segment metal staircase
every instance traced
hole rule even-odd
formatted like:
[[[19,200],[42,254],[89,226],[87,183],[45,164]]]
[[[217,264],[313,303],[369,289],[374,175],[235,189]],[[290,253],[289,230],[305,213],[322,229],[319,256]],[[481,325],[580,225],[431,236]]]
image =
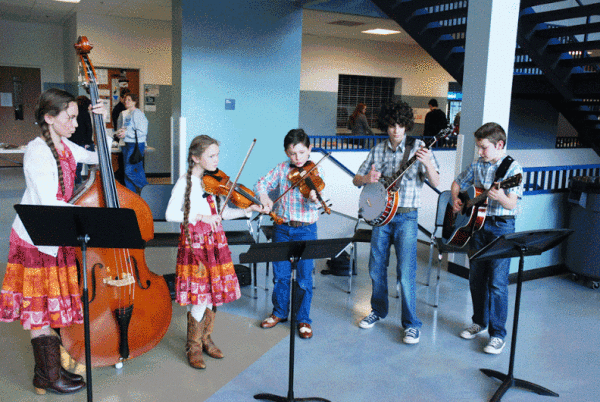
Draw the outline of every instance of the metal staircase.
[[[584,145],[592,147],[600,156],[600,39],[600,0],[521,0],[513,83],[513,97],[548,100],[578,132],[579,139]],[[394,20],[458,82],[462,84],[463,79],[468,1],[430,0],[372,0],[380,9]]]

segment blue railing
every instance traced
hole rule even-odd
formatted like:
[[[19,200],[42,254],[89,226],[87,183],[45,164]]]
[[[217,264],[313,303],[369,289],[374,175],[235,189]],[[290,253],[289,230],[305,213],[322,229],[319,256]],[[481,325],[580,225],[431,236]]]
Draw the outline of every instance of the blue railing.
[[[363,136],[341,135],[334,135],[332,136],[309,136],[313,148],[320,148],[327,151],[346,152],[361,152],[372,148],[383,141],[388,139],[388,135]],[[441,142],[434,144],[433,149],[456,149],[456,135],[445,139]],[[419,136],[418,138],[423,140],[427,143],[432,141],[434,137],[425,137]]]
[[[600,176],[600,165],[576,165],[572,166],[536,167],[523,168],[524,174],[524,195],[542,194],[565,192],[569,191],[570,179],[577,176]]]

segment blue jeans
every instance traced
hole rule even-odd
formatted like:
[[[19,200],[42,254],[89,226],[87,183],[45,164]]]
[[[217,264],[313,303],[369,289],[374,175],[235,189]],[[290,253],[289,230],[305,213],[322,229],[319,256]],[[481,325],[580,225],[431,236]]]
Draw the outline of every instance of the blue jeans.
[[[416,287],[418,210],[405,213],[397,213],[387,225],[380,227],[374,227],[372,231],[369,271],[373,286],[371,301],[372,311],[382,318],[387,317],[389,305],[388,296],[387,269],[389,264],[391,244],[394,244],[397,260],[396,274],[400,279],[402,298],[402,327],[407,328],[419,328],[423,325],[416,315]]]
[[[510,258],[481,261],[474,261],[470,263],[469,281],[473,307],[473,322],[484,328],[488,327],[488,332],[491,337],[505,338],[506,334],[505,326],[508,312],[508,278],[510,266]],[[469,246],[472,251],[479,250],[501,235],[515,232],[515,219],[501,220],[487,218],[482,229],[474,233]]]
[[[125,186],[132,191],[139,193],[144,186],[148,184],[144,169],[144,160],[136,164],[130,164],[129,159],[135,147],[135,142],[133,143],[125,142],[125,144],[122,148],[124,169],[124,176]],[[144,155],[146,146],[144,142],[138,142],[138,146],[142,155]]]
[[[274,287],[272,295],[273,309],[273,314],[278,317],[284,319],[288,317],[290,301],[290,295],[291,263],[288,261],[273,262],[273,277]],[[299,286],[304,292],[304,296],[296,317],[298,323],[306,323],[310,324],[313,321],[309,318],[313,289],[313,282],[312,273],[314,266],[313,260],[306,260],[300,259],[297,264],[296,277]],[[317,225],[314,223],[310,225],[296,228],[285,225],[274,225],[274,229],[273,242],[282,242],[308,240],[317,240]]]

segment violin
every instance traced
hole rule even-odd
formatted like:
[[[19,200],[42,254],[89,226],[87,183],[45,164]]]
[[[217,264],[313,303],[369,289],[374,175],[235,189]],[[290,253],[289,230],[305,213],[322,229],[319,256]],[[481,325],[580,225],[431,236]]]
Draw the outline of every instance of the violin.
[[[236,207],[244,209],[249,207],[255,204],[261,206],[261,202],[256,198],[255,193],[241,184],[237,183],[235,185],[230,181],[228,176],[222,171],[218,169],[214,171],[206,171],[202,178],[204,189],[207,193],[219,196],[228,196],[230,193],[230,199]],[[283,223],[283,219],[275,214],[273,211],[268,214],[275,223],[279,225]]]
[[[316,192],[317,198],[321,204],[325,213],[331,214],[331,210],[321,196],[320,192],[324,189],[325,185],[324,182],[317,172],[315,163],[309,160],[301,167],[296,167],[292,168],[287,177],[290,182],[294,183],[292,187],[298,187],[300,191],[305,198],[309,198],[310,193],[313,189]]]

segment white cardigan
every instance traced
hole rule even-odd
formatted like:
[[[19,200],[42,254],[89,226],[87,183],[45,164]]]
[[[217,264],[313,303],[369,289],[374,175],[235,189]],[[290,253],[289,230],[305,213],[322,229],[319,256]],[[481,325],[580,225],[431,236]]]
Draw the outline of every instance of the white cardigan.
[[[166,220],[170,222],[183,222],[184,210],[184,201],[186,185],[186,176],[182,175],[178,180],[173,189],[165,214]],[[198,214],[205,215],[211,215],[210,207],[207,201],[203,196],[204,192],[199,178],[195,176],[191,176],[192,187],[190,197],[190,203],[189,224],[196,224]],[[222,217],[225,220],[252,216],[250,211],[247,215],[243,209],[225,207]],[[221,197],[223,201],[225,197]]]
[[[24,153],[23,160],[23,167],[26,184],[26,188],[20,204],[37,205],[62,206],[72,206],[71,204],[57,199],[56,195],[59,187],[58,172],[57,164],[50,148],[41,137],[37,137],[28,144]],[[91,152],[77,145],[63,137],[62,142],[69,147],[77,163],[98,164],[98,157],[96,152]],[[20,238],[28,243],[34,245],[21,221],[17,214],[12,226]],[[58,251],[58,247],[52,246],[36,246],[39,251],[56,257]]]

